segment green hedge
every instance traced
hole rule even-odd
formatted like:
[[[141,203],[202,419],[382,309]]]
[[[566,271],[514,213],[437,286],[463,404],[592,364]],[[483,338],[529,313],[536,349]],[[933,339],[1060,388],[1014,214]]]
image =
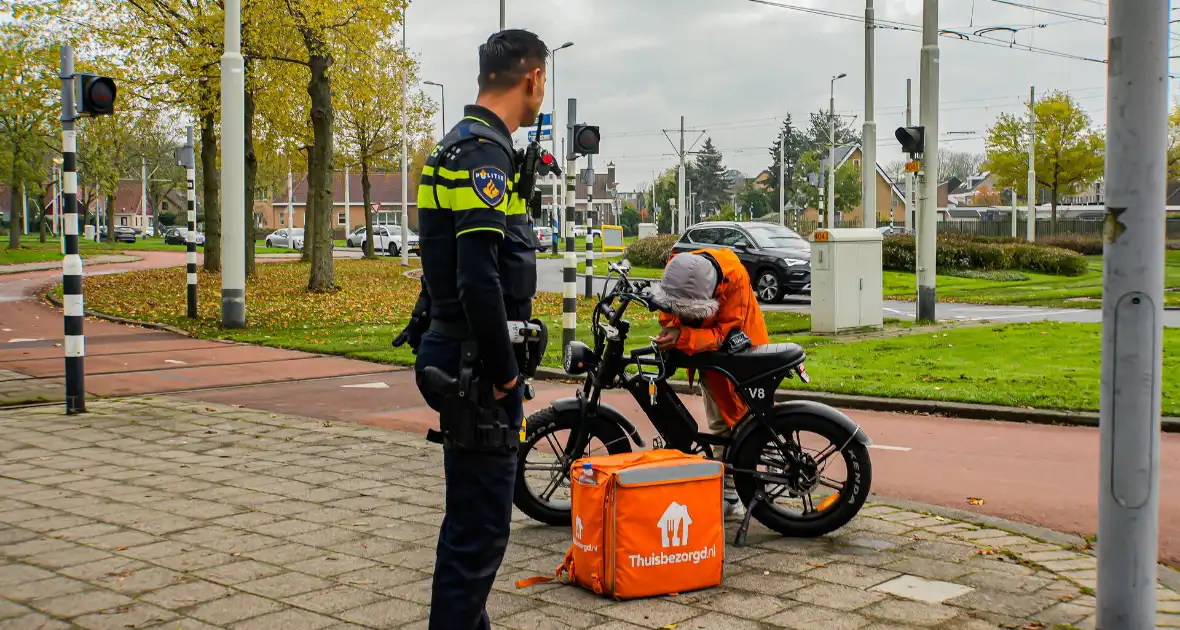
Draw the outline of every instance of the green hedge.
[[[665,234],[639,239],[630,244],[624,251],[624,257],[636,266],[663,268],[666,264],[671,255],[673,246],[680,236],[673,234]]]
[[[987,271],[1024,270],[1054,275],[1075,276],[1082,275],[1088,271],[1087,261],[1079,253],[1065,249],[1045,245],[1014,242],[979,241],[957,235],[940,235],[938,244],[936,265],[938,270],[983,270]],[[910,236],[895,236],[884,239],[883,248],[883,265],[885,269],[900,271],[913,271],[915,267],[914,237]]]
[[[1037,240],[1043,244],[1061,248],[1071,250],[1083,255],[1102,255],[1103,251],[1103,242],[1101,237],[1097,235],[1060,235],[1047,237]]]

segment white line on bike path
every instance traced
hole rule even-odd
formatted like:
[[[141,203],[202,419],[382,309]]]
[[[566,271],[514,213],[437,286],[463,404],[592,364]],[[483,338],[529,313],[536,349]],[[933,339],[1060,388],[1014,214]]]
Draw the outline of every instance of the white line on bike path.
[[[887,445],[872,444],[868,448],[874,449],[907,452],[913,450],[909,447],[891,446]]]

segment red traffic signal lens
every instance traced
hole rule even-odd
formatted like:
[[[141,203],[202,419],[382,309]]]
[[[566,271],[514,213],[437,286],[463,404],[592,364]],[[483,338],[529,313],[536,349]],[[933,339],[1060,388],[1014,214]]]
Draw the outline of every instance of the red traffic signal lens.
[[[542,157],[542,162],[547,165],[554,165],[555,160],[551,154],[546,153]]]

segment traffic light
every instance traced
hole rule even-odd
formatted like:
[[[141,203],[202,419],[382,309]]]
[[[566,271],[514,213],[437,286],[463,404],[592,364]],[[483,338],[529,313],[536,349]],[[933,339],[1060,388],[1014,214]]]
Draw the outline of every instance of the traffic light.
[[[573,128],[573,148],[572,153],[575,155],[590,155],[599,153],[600,139],[599,127],[590,125],[579,124],[575,124]]]
[[[912,126],[910,127],[900,127],[896,129],[895,136],[901,145],[903,152],[907,153],[911,155],[915,154],[924,153],[924,126]]]
[[[76,74],[77,109],[80,115],[89,116],[99,116],[113,114],[117,91],[114,81],[110,78],[91,74]]]

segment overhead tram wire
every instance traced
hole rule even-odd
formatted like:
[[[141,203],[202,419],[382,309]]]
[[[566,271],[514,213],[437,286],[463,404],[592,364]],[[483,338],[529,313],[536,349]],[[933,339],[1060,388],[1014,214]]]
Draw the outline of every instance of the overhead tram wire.
[[[974,38],[955,31],[941,29],[940,34],[957,36],[962,41],[981,44],[1087,62],[1106,64],[1107,60],[1090,57],[1008,41],[999,40],[978,35]],[[753,3],[810,14],[850,21],[864,24],[864,18],[861,16],[799,6],[768,0],[744,0]],[[874,22],[877,29],[904,31],[918,33],[922,33],[921,26],[906,23],[879,19]],[[1170,78],[1176,78],[1180,75],[1169,73]]]

